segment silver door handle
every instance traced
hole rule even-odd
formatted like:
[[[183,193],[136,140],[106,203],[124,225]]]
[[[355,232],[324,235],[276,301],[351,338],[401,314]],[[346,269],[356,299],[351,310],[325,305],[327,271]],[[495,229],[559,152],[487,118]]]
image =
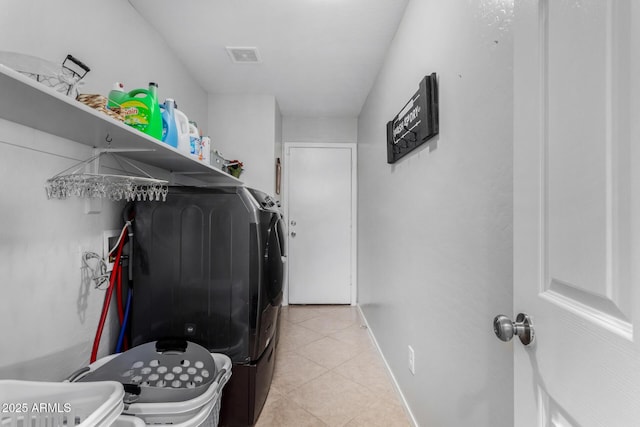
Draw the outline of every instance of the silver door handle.
[[[535,335],[533,326],[530,318],[527,314],[519,313],[516,318],[515,322],[511,321],[506,315],[500,315],[496,316],[493,321],[494,334],[501,340],[506,342],[511,340],[514,335],[518,336],[523,345],[529,345],[534,341]]]
[[[290,237],[296,237],[296,233],[295,231],[291,231],[290,235],[292,236]]]

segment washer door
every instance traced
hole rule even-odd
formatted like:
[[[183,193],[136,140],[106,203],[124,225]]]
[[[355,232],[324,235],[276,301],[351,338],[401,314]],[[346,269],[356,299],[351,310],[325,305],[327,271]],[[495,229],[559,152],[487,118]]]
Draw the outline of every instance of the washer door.
[[[284,274],[284,246],[283,221],[279,215],[274,215],[267,233],[266,246],[264,256],[265,260],[265,275],[267,292],[267,296],[270,304],[274,306],[278,306],[282,303]]]

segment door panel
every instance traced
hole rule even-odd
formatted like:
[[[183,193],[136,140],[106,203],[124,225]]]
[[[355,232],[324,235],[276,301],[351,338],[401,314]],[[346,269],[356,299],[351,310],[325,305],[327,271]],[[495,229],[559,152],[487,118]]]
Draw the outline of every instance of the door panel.
[[[638,73],[637,60],[631,55],[640,48],[637,32],[638,5],[628,0],[516,1],[515,17],[514,212],[514,311],[531,314],[536,331],[536,342],[527,348],[515,343],[515,418],[517,426],[636,426],[640,417],[640,352],[637,335],[640,292],[634,291],[640,275],[632,263],[640,250],[638,208],[640,189],[634,168],[640,166],[637,150],[630,144],[640,136],[629,119],[638,115],[638,107],[632,101],[637,93]]]
[[[544,226],[548,245],[545,256],[547,270],[544,282],[550,298],[562,297],[574,302],[573,307],[579,311],[584,304],[583,314],[588,317],[596,316],[608,321],[618,332],[629,335],[629,308],[630,284],[628,280],[628,232],[628,219],[617,215],[627,210],[619,204],[628,200],[628,188],[618,188],[618,184],[628,180],[628,124],[620,113],[628,103],[627,91],[620,92],[618,83],[628,82],[628,52],[617,52],[617,46],[628,45],[628,15],[621,15],[624,7],[614,7],[613,1],[588,1],[578,8],[565,2],[548,2],[541,11],[547,22],[540,36],[549,40],[541,55],[548,71],[542,78],[546,81],[547,111],[546,126],[548,130],[544,142],[546,172],[542,178],[546,180],[545,203],[547,209]]]
[[[294,304],[347,304],[351,302],[352,238],[352,148],[336,147],[290,147],[287,155],[288,181],[288,231],[289,303]]]

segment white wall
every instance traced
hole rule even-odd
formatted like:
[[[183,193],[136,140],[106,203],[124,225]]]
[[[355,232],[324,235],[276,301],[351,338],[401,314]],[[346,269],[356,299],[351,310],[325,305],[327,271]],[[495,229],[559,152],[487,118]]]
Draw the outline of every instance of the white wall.
[[[419,426],[449,427],[513,427],[511,345],[505,345],[494,338],[491,323],[497,313],[512,314],[512,61],[513,51],[511,25],[513,8],[511,1],[477,2],[465,0],[411,1],[374,86],[359,117],[358,131],[359,197],[359,303]],[[417,90],[419,81],[430,72],[438,72],[440,95],[440,135],[392,166],[386,163],[385,126]],[[412,376],[407,367],[407,345],[415,348],[416,375]]]
[[[243,162],[244,170],[240,178],[247,186],[259,189],[271,195],[275,194],[275,151],[277,147],[276,140],[280,131],[277,129],[280,113],[275,97],[271,95],[213,94],[209,96],[209,133],[211,137],[212,148],[220,151],[226,160],[239,160]]]
[[[282,130],[284,142],[314,142],[323,143],[346,142],[357,142],[357,118],[337,117],[305,117],[285,116],[283,119]]]
[[[81,271],[81,251],[102,252],[102,230],[120,228],[121,205],[104,201],[102,214],[84,214],[84,201],[72,199],[64,201],[47,200],[44,191],[45,180],[93,154],[89,147],[0,119],[0,177],[2,184],[0,203],[0,333],[3,343],[0,349],[0,378],[60,379],[87,363],[105,292],[95,290]],[[57,61],[71,53],[93,68],[86,78],[85,93],[107,93],[114,81],[123,81],[129,89],[145,86],[150,80],[160,83],[160,96],[174,96],[190,116],[206,125],[207,98],[155,32],[145,23],[125,0],[102,1],[62,0],[51,2],[32,0],[0,0],[0,50],[15,51]],[[105,354],[112,351],[113,338],[106,331],[100,353]]]

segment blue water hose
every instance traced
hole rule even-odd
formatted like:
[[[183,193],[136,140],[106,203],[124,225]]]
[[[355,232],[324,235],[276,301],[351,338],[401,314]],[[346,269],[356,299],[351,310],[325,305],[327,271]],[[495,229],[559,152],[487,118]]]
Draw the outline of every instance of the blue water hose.
[[[128,320],[130,309],[132,297],[132,288],[129,288],[124,316],[119,335],[115,352],[117,353],[121,353]]]

